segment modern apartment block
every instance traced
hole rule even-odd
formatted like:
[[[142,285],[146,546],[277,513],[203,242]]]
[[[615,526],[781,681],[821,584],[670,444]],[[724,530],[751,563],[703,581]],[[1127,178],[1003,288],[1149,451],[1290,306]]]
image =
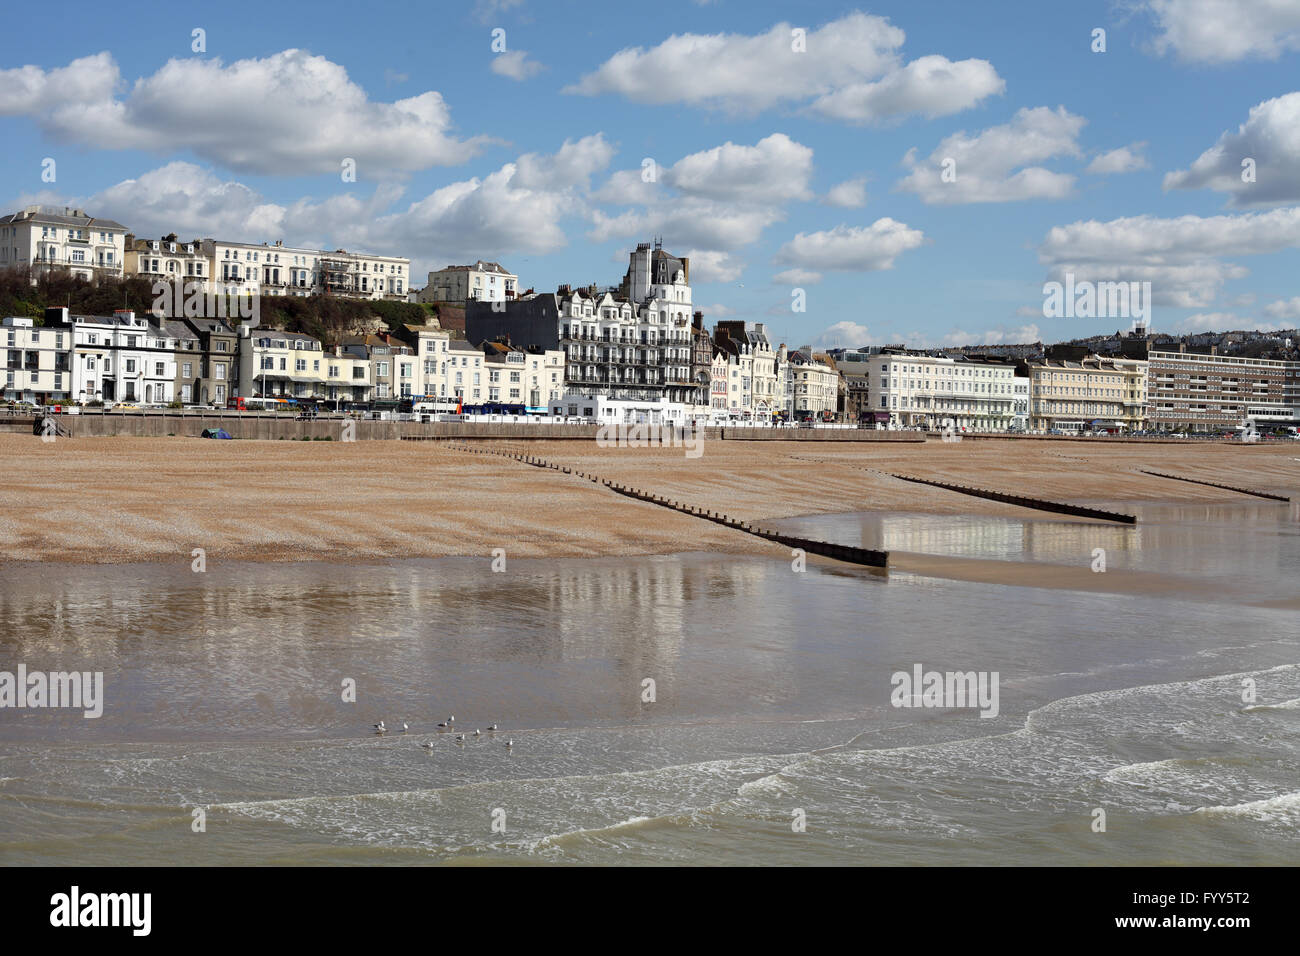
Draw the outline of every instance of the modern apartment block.
[[[89,216],[80,208],[32,205],[17,213],[0,217],[0,267],[29,266],[35,279],[40,273],[66,268],[71,274],[88,280],[106,276],[117,277],[123,275],[126,227],[112,220]]]
[[[1181,345],[1178,351],[1151,348],[1148,352],[1148,389],[1151,425],[1154,429],[1167,431],[1187,429],[1193,432],[1211,432],[1233,429],[1251,418],[1258,424],[1293,423],[1298,420],[1295,386],[1295,363],[1278,360],[1219,355],[1213,347],[1209,352],[1194,352]]]
[[[481,260],[472,265],[451,265],[439,270],[428,273],[428,285],[417,294],[417,301],[426,303],[441,302],[463,306],[469,300],[488,302],[502,302],[513,301],[518,295],[518,276],[507,271],[500,263]]]
[[[466,303],[466,335],[473,341],[501,341],[526,350],[563,351],[565,359],[566,393],[602,395],[621,400],[693,402],[700,393],[692,379],[691,291],[689,284],[689,262],[643,242],[632,255],[621,287],[598,292],[594,287],[579,291],[563,285],[556,293],[524,296],[513,301],[493,303],[471,300]]]
[[[1148,420],[1147,363],[1139,359],[1086,356],[1075,358],[1050,358],[1028,364],[1031,378],[1029,425],[1034,430],[1060,430],[1068,432],[1097,431],[1131,432],[1145,428]]]
[[[941,428],[948,426],[976,431],[1002,431],[1024,424],[1017,411],[1017,370],[1015,361],[1005,358],[955,354],[931,355],[884,348],[878,353],[871,353],[870,391],[872,408],[889,414],[889,422],[896,425]]]
[[[6,356],[3,398],[8,401],[24,401],[42,405],[69,401],[73,398],[71,369],[72,335],[69,326],[39,327],[28,317],[5,317],[0,328]]]

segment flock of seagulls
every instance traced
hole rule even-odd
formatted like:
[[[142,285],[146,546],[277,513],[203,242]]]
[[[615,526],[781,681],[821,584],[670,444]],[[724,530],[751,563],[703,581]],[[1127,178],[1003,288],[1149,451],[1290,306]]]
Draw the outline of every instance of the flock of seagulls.
[[[454,739],[457,744],[463,745],[466,741],[468,736],[475,738],[481,737],[484,733],[476,727],[471,734],[462,733],[455,735]],[[450,730],[454,729],[455,716],[448,716],[446,720],[437,724],[438,730]],[[373,725],[375,734],[379,736],[386,734],[388,729],[382,720]],[[435,745],[432,739],[421,744],[421,748],[427,751],[432,751]],[[489,733],[495,733],[499,728],[499,724],[493,723],[486,728]],[[403,721],[400,726],[401,733],[406,734],[409,730],[409,725]],[[513,739],[504,740],[504,746],[508,749],[513,748]]]

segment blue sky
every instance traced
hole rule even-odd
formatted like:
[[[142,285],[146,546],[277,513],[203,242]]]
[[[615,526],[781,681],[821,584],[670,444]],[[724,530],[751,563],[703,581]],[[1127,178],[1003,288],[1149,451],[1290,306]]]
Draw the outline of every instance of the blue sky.
[[[1043,282],[1062,277],[1151,281],[1156,330],[1292,328],[1300,321],[1300,3],[1287,0],[1145,0],[1056,4],[1025,2],[780,3],[684,0],[645,5],[503,0],[456,4],[225,3],[198,13],[129,2],[85,8],[52,24],[47,8],[22,6],[9,13],[11,43],[0,61],[0,167],[8,212],[30,202],[75,203],[145,235],[205,236],[359,249],[409,256],[419,286],[427,269],[480,257],[499,259],[529,287],[618,282],[634,243],[662,234],[666,249],[691,257],[695,301],[711,316],[763,321],[789,345],[943,344],[1063,339],[1128,326],[1122,319],[1043,318]],[[344,182],[339,169],[346,158],[356,160],[356,182]],[[1241,158],[1254,160],[1255,182],[1241,182]],[[792,312],[792,289],[804,289],[806,312]],[[1105,29],[1105,52],[1092,52],[1094,28]],[[42,181],[43,160],[55,159],[55,182]],[[194,28],[206,30],[204,52],[192,51]],[[946,158],[955,159],[954,182],[939,175]]]

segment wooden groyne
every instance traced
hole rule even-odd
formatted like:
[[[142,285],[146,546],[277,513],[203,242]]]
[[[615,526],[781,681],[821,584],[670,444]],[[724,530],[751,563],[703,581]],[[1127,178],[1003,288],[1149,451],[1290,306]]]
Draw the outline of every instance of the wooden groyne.
[[[1289,503],[1291,499],[1287,496],[1240,487],[1167,473],[1159,472],[1143,469],[1138,469],[1144,474],[1173,480],[1177,480],[1235,492],[1252,496]]]
[[[1008,503],[1032,509],[1128,524],[1137,524],[1137,518],[1133,515],[1088,508],[1067,503],[1016,495],[900,474],[891,473],[893,477],[906,481],[928,485],[975,497]]]
[[[600,484],[611,491],[624,496],[706,520],[783,545],[845,562],[882,569],[888,567],[888,552],[842,545],[785,534],[755,526],[721,513],[691,505],[618,483],[599,476],[560,465],[532,455],[475,446],[458,442],[447,442],[448,447],[474,454],[503,457],[536,467],[549,469]]]

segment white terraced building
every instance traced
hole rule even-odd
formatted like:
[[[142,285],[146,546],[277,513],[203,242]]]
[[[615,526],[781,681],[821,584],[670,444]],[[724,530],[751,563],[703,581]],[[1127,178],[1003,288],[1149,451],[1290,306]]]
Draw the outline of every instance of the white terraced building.
[[[333,252],[286,246],[281,242],[256,244],[207,238],[201,241],[203,254],[209,261],[214,287],[229,294],[305,296],[323,294],[352,298],[406,301],[409,276],[409,259],[337,250]]]
[[[896,350],[884,350],[872,355],[868,394],[871,410],[890,413],[889,423],[903,427],[923,427],[941,429],[948,426],[973,431],[1001,431],[1025,426],[1024,396],[1028,394],[1028,385],[1024,378],[1018,384],[1016,364],[1013,360],[959,355],[929,355]]]
[[[74,351],[71,358],[73,401],[84,402],[167,404],[176,399],[176,339],[164,329],[129,310],[118,310],[111,317],[89,316],[74,316],[70,319]]]
[[[65,326],[37,327],[29,317],[5,317],[0,332],[0,341],[5,347],[5,377],[3,385],[3,398],[8,401],[26,401],[41,405],[69,401],[72,387],[71,358],[71,329]]]
[[[450,265],[440,270],[428,272],[428,285],[417,294],[417,301],[425,303],[443,302],[462,305],[469,300],[492,302],[502,302],[514,300],[518,294],[518,276],[507,271],[500,263],[481,260],[472,265]]]
[[[0,218],[0,268],[26,266],[32,269],[34,280],[40,273],[67,268],[73,275],[89,280],[105,276],[117,277],[123,275],[126,227],[112,220],[89,216],[80,208],[32,205],[17,213]]]

